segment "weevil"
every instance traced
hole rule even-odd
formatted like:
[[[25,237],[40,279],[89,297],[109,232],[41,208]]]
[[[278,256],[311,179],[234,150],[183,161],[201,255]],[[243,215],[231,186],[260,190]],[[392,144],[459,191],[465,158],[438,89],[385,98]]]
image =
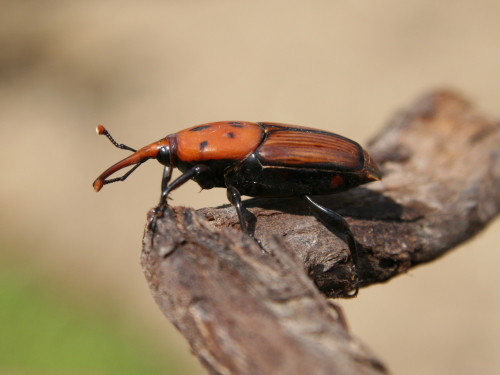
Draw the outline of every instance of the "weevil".
[[[355,290],[348,297],[355,297],[359,290],[359,281],[357,268],[358,258],[355,240],[347,222],[338,214],[314,201],[312,196],[334,194],[370,182],[380,180],[382,176],[377,164],[359,144],[340,135],[321,130],[299,126],[268,122],[222,121],[195,126],[170,135],[137,151],[123,144],[118,144],[102,125],[97,126],[98,134],[105,135],[117,147],[134,153],[107,169],[92,184],[97,192],[106,184],[124,180],[143,163],[150,159],[157,159],[164,167],[161,185],[161,197],[150,224],[151,229],[155,228],[157,218],[162,217],[168,204],[167,199],[170,193],[190,180],[196,181],[202,189],[226,188],[228,200],[236,209],[242,231],[248,233],[243,213],[242,195],[253,197],[298,197],[303,199],[314,213],[327,225],[331,226],[344,235],[355,270]],[[106,179],[116,172],[131,165],[136,165],[120,178]],[[170,184],[173,168],[178,168],[183,174]]]

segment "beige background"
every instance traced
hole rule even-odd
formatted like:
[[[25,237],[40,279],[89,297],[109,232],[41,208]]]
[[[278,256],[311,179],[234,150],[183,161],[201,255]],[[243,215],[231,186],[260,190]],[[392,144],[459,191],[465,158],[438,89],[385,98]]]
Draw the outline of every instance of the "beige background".
[[[45,1],[0,1],[0,142],[2,181],[0,185],[0,237],[14,252],[2,255],[37,267],[40,272],[61,281],[62,288],[90,301],[105,300],[119,306],[117,319],[134,318],[138,328],[151,331],[171,351],[194,362],[192,373],[201,373],[178,334],[156,309],[138,263],[146,211],[158,202],[162,169],[154,160],[144,165],[124,183],[107,186],[97,195],[90,186],[100,172],[127,155],[94,134],[95,125],[103,123],[118,140],[136,149],[184,128],[216,120],[274,121],[327,129],[366,143],[395,112],[434,87],[453,87],[463,92],[492,118],[499,118],[499,63],[498,1],[418,0],[210,1],[126,1],[104,0],[79,2]],[[387,284],[363,289],[355,301],[341,301],[354,332],[385,360],[395,374],[493,374],[498,370],[499,336],[499,220],[485,232],[441,260],[419,268]],[[199,207],[225,204],[225,193],[221,189],[199,193],[199,187],[192,183],[173,194],[175,204]]]

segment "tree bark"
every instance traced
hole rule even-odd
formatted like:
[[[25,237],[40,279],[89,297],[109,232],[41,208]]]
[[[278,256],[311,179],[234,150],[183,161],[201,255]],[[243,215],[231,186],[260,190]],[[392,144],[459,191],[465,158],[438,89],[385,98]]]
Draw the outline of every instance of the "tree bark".
[[[188,339],[194,353],[211,374],[384,374],[388,372],[382,363],[346,329],[341,316],[329,305],[324,297],[341,297],[353,288],[353,267],[346,244],[310,214],[306,205],[299,199],[252,199],[245,202],[247,219],[251,231],[262,245],[240,232],[236,211],[230,206],[194,210],[182,207],[169,207],[164,218],[159,220],[156,232],[145,231],[142,264],[153,295],[163,312]],[[339,213],[348,221],[357,243],[359,255],[359,278],[362,286],[385,281],[419,264],[433,260],[480,231],[500,210],[500,134],[498,125],[482,116],[465,100],[453,92],[439,91],[424,97],[394,119],[366,148],[382,169],[383,180],[336,195],[317,197],[319,203]]]

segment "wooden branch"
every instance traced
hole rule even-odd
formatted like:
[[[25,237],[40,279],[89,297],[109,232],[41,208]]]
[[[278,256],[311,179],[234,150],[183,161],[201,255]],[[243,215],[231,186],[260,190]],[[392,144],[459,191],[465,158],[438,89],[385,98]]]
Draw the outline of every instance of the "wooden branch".
[[[251,238],[229,227],[239,227],[235,209],[227,206],[196,211],[181,207],[170,208],[154,233],[146,229],[142,257],[143,267],[154,297],[163,312],[188,339],[194,353],[211,374],[383,374],[388,372],[375,356],[346,330],[342,320],[318,290],[329,296],[341,296],[352,288],[352,270],[346,245],[309,214],[307,207],[298,199],[253,199],[245,202],[251,229],[262,242],[262,248]],[[362,285],[385,281],[421,263],[430,261],[479,232],[500,210],[500,136],[498,126],[482,117],[464,100],[451,92],[437,92],[423,98],[393,121],[367,149],[381,166],[384,180],[337,195],[318,198],[318,202],[343,215],[350,224],[358,245],[360,256],[359,268]]]

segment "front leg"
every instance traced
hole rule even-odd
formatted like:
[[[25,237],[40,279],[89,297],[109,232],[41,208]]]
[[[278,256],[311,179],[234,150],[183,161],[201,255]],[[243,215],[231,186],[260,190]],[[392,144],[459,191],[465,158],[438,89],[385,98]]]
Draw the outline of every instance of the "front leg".
[[[155,213],[152,218],[149,225],[150,229],[154,231],[156,230],[156,220],[164,216],[165,210],[168,206],[167,198],[169,193],[174,190],[181,186],[191,179],[195,178],[209,169],[206,165],[199,164],[201,165],[196,165],[191,169],[179,177],[175,180],[169,185],[168,184],[170,177],[170,172],[165,168],[162,180],[162,192],[159,204],[155,209]]]

